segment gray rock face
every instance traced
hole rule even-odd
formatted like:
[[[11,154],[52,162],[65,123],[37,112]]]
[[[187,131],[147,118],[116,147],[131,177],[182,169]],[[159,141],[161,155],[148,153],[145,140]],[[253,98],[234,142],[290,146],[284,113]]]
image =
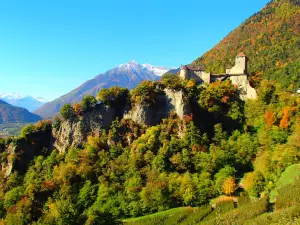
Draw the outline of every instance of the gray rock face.
[[[149,106],[147,105],[137,105],[127,113],[125,114],[124,118],[131,119],[136,122],[141,124],[150,125],[155,125],[159,123],[163,119],[168,117],[173,110],[181,119],[185,115],[190,113],[190,108],[188,100],[185,95],[184,91],[177,91],[169,89],[165,89],[164,94],[156,96],[155,104]]]
[[[85,113],[83,117],[77,120],[73,121],[63,121],[59,129],[58,130],[54,129],[52,133],[54,139],[53,146],[61,152],[64,152],[67,148],[79,146],[86,141],[88,136],[94,134],[99,134],[102,129],[107,129],[111,124],[116,117],[116,112],[114,108],[106,107],[103,105],[98,105],[96,109],[90,112]]]
[[[0,167],[0,171],[2,172],[5,177],[8,177],[10,174],[13,168],[13,163],[15,151],[16,147],[12,144],[9,144],[6,150],[7,157],[2,158],[4,159],[1,163]]]
[[[167,97],[168,109],[169,111],[174,110],[177,115],[181,118],[183,118],[183,116],[190,113],[190,107],[187,96],[185,94],[182,90],[180,91],[176,91],[169,89],[165,89],[166,99]]]

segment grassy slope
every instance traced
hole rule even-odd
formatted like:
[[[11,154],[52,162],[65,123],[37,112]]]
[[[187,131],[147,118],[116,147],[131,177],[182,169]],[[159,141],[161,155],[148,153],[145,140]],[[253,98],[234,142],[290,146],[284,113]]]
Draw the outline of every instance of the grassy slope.
[[[277,194],[278,194],[278,190],[289,184],[293,184],[291,183],[295,182],[296,178],[300,176],[300,164],[295,164],[290,166],[282,173],[282,174],[276,185],[275,189],[271,192],[270,197],[270,202],[275,202]]]

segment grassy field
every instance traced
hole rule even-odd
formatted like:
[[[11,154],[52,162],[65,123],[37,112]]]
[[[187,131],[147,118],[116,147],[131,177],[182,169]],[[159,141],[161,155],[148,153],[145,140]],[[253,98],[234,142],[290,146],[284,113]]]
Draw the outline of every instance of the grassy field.
[[[210,206],[206,206],[202,207],[184,207],[176,208],[161,212],[141,217],[124,220],[122,222],[127,225],[171,225],[176,224],[187,225],[194,224],[198,222],[212,212],[212,210]]]

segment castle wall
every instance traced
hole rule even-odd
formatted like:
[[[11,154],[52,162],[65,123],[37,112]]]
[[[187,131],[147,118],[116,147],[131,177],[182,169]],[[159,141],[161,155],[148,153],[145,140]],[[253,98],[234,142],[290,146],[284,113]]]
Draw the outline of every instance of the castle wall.
[[[186,77],[184,78],[187,79],[193,79],[197,81],[197,82],[204,83],[210,83],[210,73],[208,73],[204,71],[198,71],[188,70],[188,73]],[[181,77],[183,77],[182,75]]]
[[[180,78],[185,79],[189,79],[188,72],[188,70],[185,70],[181,69],[180,72]]]

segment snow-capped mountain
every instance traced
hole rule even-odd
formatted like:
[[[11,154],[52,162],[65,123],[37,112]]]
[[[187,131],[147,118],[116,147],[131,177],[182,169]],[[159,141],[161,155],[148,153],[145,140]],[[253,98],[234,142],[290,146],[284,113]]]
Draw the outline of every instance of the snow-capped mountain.
[[[0,99],[12,105],[24,108],[32,112],[33,111],[40,107],[42,105],[48,102],[47,100],[41,97],[35,97],[28,95],[24,95],[20,93],[16,92],[17,93],[0,93]]]
[[[161,78],[159,76],[170,70],[169,69],[162,67],[153,66],[149,64],[144,64],[142,65],[135,61],[131,59],[128,63],[122,64],[104,73],[97,76],[92,79],[87,81],[75,89],[68,93],[51,102],[47,103],[41,107],[36,110],[35,113],[45,118],[53,116],[58,113],[60,109],[64,104],[69,103],[79,102],[84,96],[88,95],[92,95],[96,96],[100,89],[115,86],[125,87],[126,88],[131,89],[135,88],[138,84],[144,80],[157,80]]]
[[[119,65],[118,68],[120,69],[129,68],[143,70],[147,70],[154,73],[154,75],[159,76],[161,76],[171,70],[173,70],[173,68],[166,68],[162,66],[154,66],[150,64],[142,64],[142,65],[137,62],[133,60],[132,60],[128,62],[129,63]]]
[[[160,76],[161,76],[169,71],[175,69],[173,68],[166,68],[162,66],[155,66],[148,64],[142,64],[143,67],[153,72],[155,75]]]

